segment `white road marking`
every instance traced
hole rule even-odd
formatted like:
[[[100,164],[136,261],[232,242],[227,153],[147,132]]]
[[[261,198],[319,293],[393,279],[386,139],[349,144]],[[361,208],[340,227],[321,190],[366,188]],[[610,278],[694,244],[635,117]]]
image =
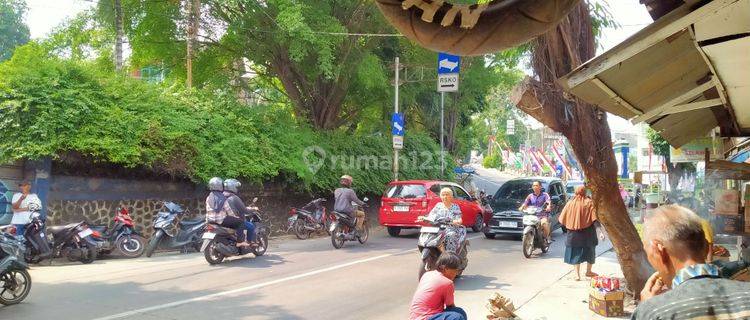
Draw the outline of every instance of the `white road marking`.
[[[257,284],[250,286],[224,291],[206,295],[172,302],[134,310],[112,315],[96,318],[93,320],[108,320],[124,318],[144,313],[170,308],[186,304],[193,302],[206,300],[214,298],[248,291],[258,289],[272,285],[315,275],[359,264],[377,260],[417,250],[418,249],[414,248],[393,253],[381,255],[337,265],[275,280]],[[481,235],[470,237],[466,240],[472,240],[481,237]]]

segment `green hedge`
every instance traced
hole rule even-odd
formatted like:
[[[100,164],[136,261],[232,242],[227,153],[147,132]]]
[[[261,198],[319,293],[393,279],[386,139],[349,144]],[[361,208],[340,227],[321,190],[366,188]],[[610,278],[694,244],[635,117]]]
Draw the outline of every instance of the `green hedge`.
[[[487,168],[491,168],[502,169],[503,166],[502,155],[498,153],[494,152],[493,153],[483,158],[483,167]]]
[[[164,172],[202,182],[213,176],[236,177],[255,183],[271,180],[285,180],[302,189],[313,191],[329,190],[336,186],[339,176],[346,173],[354,176],[356,186],[361,192],[381,193],[384,184],[392,179],[391,164],[392,152],[389,134],[371,134],[344,132],[318,132],[296,121],[286,105],[251,107],[238,103],[232,94],[224,92],[184,91],[180,85],[156,85],[98,70],[90,64],[51,58],[35,43],[18,48],[12,59],[0,64],[0,163],[22,158],[55,157],[71,150],[99,160],[128,167],[144,166],[158,172]],[[439,178],[439,146],[426,135],[413,132],[405,137],[405,148],[400,171],[402,179],[419,178],[430,179]],[[321,162],[320,168],[310,169],[309,163]]]

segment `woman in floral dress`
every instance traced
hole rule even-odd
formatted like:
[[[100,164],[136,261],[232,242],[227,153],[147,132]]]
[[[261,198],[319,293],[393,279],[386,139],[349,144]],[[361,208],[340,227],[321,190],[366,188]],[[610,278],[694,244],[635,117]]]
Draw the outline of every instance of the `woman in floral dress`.
[[[442,202],[436,204],[434,208],[430,212],[427,217],[427,219],[434,221],[444,218],[449,218],[453,223],[446,228],[446,250],[458,253],[458,248],[460,247],[459,240],[465,238],[466,229],[462,227],[462,214],[459,206],[453,202],[453,190],[447,187],[440,190],[440,196]],[[421,221],[425,219],[425,216],[419,216],[416,221]]]

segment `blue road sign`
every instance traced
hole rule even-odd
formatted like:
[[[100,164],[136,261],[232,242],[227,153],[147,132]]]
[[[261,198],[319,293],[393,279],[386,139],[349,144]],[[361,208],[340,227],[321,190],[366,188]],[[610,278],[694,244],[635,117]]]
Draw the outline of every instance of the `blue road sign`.
[[[404,114],[402,113],[393,113],[392,116],[392,135],[400,136],[404,136],[405,129],[404,124]]]
[[[459,73],[460,65],[460,58],[461,57],[445,53],[438,53],[438,74],[442,74]]]

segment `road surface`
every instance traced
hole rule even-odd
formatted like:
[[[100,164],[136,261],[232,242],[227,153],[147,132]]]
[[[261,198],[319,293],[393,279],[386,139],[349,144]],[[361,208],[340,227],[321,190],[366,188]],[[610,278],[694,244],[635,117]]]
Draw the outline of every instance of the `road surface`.
[[[151,258],[99,260],[89,266],[75,263],[47,266],[34,266],[31,271],[33,285],[30,295],[22,304],[0,308],[0,319],[48,320],[119,319],[407,319],[411,297],[416,287],[419,258],[416,249],[416,232],[409,230],[397,238],[390,237],[379,227],[364,246],[350,241],[340,250],[333,250],[329,237],[302,241],[295,239],[273,240],[266,256],[233,258],[217,266],[209,266],[200,253],[187,254],[169,253]],[[549,253],[529,259],[523,258],[519,241],[513,238],[485,239],[481,233],[469,233],[471,240],[468,268],[456,283],[456,303],[468,310],[470,319],[484,319],[486,300],[496,291],[511,298],[518,307],[571,270],[562,262],[563,242],[559,230]]]

